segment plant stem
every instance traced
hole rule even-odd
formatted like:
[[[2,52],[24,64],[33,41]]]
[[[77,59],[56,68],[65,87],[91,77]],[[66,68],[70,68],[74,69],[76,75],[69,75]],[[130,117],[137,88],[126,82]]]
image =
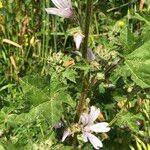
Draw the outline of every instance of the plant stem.
[[[87,77],[86,79],[87,75],[86,77],[82,76],[83,81],[82,84],[82,90],[81,97],[78,104],[75,118],[75,122],[79,122],[78,121],[80,117],[81,113],[83,110],[86,100],[87,99],[90,87],[89,83],[87,83]]]
[[[86,13],[85,23],[84,32],[85,37],[82,49],[82,57],[86,59],[87,57],[87,49],[88,45],[89,31],[90,24],[91,20],[92,10],[93,4],[93,0],[87,0]],[[80,116],[85,104],[85,102],[88,96],[90,86],[89,81],[89,75],[88,73],[85,77],[84,74],[85,73],[82,73],[82,77],[81,77],[83,82],[82,83],[82,89],[81,98],[78,105],[76,114],[75,118],[75,122],[78,122]]]
[[[89,34],[89,30],[91,19],[93,4],[93,0],[87,0],[86,13],[85,23],[84,32],[85,38],[83,43],[82,52],[82,57],[85,58],[87,57],[87,52],[88,42]]]

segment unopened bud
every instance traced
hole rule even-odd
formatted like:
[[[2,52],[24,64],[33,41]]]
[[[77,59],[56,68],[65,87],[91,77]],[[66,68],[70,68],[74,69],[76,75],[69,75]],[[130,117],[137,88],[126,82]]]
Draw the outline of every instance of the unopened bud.
[[[82,33],[78,32],[73,35],[73,36],[76,47],[77,51],[79,49],[82,41],[84,37],[84,35]]]

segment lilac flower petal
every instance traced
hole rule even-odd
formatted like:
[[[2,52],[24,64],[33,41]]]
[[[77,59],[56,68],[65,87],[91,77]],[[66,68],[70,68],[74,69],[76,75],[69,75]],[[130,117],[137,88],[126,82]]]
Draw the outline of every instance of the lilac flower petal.
[[[52,0],[52,1],[56,7],[60,9],[67,8],[72,8],[71,1],[72,0]]]
[[[90,113],[92,113],[96,111],[98,109],[94,106],[91,106],[90,109]]]
[[[65,131],[64,131],[62,139],[62,142],[70,135],[72,134],[67,130]]]
[[[71,5],[71,0],[52,0],[52,1],[56,7],[57,8],[48,8],[44,9],[48,12],[47,13],[60,16],[60,17],[69,18],[73,15],[72,4]]]
[[[96,57],[93,52],[91,48],[88,48],[87,51],[87,60],[92,61],[96,59]]]
[[[65,7],[68,8],[72,8],[71,0],[61,0],[64,1]]]
[[[90,133],[86,133],[88,132],[85,133],[87,137],[95,149],[100,149],[98,148],[103,147],[103,145],[101,141],[94,135]]]
[[[68,18],[72,16],[72,11],[68,8],[63,9],[51,8],[47,8],[45,9],[48,14],[50,14],[57,15],[61,17]]]
[[[84,142],[88,142],[88,140],[86,132],[82,132],[84,133],[82,134],[83,140]]]
[[[63,1],[64,0],[52,0],[53,4],[58,8],[61,9],[65,7],[66,7]]]
[[[72,7],[71,0],[67,0],[67,3],[66,3],[71,9]]]
[[[82,123],[83,125],[84,126],[88,124],[89,122],[89,115],[84,113],[84,115],[83,113],[80,117],[79,123]]]
[[[108,123],[106,122],[101,122],[103,123],[98,123],[91,125],[87,126],[91,129],[89,130],[99,133],[108,132],[110,129],[110,127],[108,127]]]
[[[83,132],[91,132],[90,125],[89,127],[88,125],[84,127]]]
[[[99,107],[98,110],[96,107],[92,106],[91,105],[91,110],[89,116],[89,124],[93,124],[93,123],[97,118],[99,115],[100,111]]]

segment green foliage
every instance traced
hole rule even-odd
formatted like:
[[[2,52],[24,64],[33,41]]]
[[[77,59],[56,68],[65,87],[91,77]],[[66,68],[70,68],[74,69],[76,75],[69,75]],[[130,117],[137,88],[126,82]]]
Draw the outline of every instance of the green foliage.
[[[62,77],[65,78],[66,78],[71,81],[75,83],[76,83],[75,79],[76,71],[75,71],[72,69],[67,69],[62,73]]]
[[[23,91],[25,95],[26,100],[32,104],[34,106],[27,115],[19,117],[20,118],[24,118],[25,122],[27,119],[28,121],[30,120],[32,121],[36,119],[36,117],[44,116],[50,124],[53,127],[60,119],[62,115],[63,109],[62,104],[64,103],[68,103],[69,105],[73,104],[72,100],[69,94],[67,93],[66,88],[61,82],[60,84],[59,77],[58,79],[57,74],[54,73],[51,77],[39,77],[38,75],[32,76],[28,76],[22,80],[21,80]]]
[[[138,133],[139,131],[138,121],[141,120],[143,120],[142,114],[138,113],[140,114],[134,114],[130,112],[124,112],[121,114],[122,115],[118,117],[117,121],[117,125],[121,126],[125,128],[127,128],[125,127],[129,128],[134,132]]]
[[[132,146],[130,146],[130,149],[133,150],[149,150],[150,146],[149,142],[148,144],[146,144],[141,140],[137,137],[135,137],[136,143],[136,149]]]
[[[146,0],[143,6],[141,1],[125,1],[127,0],[117,1],[112,0],[106,1],[94,1],[88,46],[92,49],[96,59],[93,61],[86,60],[82,58],[81,53],[82,47],[78,52],[75,48],[72,31],[77,27],[84,31],[85,10],[86,1],[82,1],[72,0],[75,16],[71,19],[64,19],[53,15],[49,15],[45,12],[45,8],[53,6],[49,0],[43,1],[32,0],[20,1],[0,0],[0,97],[0,150],[55,150],[59,149],[64,150],[77,149],[92,149],[91,143],[83,143],[83,141],[77,141],[77,137],[73,135],[69,137],[62,144],[61,140],[64,131],[74,123],[76,113],[79,102],[86,97],[85,102],[84,110],[93,105],[101,109],[102,120],[110,123],[111,129],[108,135],[102,134],[96,134],[101,139],[107,139],[103,141],[103,150],[116,150],[121,148],[125,150],[129,149],[134,150],[150,150],[149,142],[150,132],[149,128],[150,124],[150,100],[150,18],[150,1]],[[57,130],[56,125],[61,122],[61,127]]]
[[[143,88],[149,88],[150,86],[150,80],[149,75],[150,73],[148,68],[150,68],[150,54],[149,50],[150,44],[150,40],[149,40],[140,47],[127,56],[126,59],[125,63],[127,68],[129,69],[131,74],[132,74],[132,78],[135,83]]]

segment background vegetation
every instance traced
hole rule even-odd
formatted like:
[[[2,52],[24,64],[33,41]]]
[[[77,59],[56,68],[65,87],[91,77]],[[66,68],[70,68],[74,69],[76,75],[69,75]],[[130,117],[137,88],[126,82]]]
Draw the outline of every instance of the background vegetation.
[[[150,115],[149,101],[150,97],[150,0],[140,1],[134,0],[130,1],[126,0],[94,0],[94,4],[90,30],[89,46],[93,51],[97,59],[92,62],[86,62],[80,57],[74,54],[75,46],[70,31],[73,28],[79,26],[84,29],[85,7],[87,1],[72,0],[73,7],[78,17],[77,23],[72,19],[68,20],[47,14],[44,9],[53,5],[50,0],[0,0],[0,96],[0,149],[5,150],[36,150],[61,149],[68,150],[72,149],[69,138],[65,143],[61,143],[62,134],[66,126],[59,129],[54,128],[57,122],[64,118],[72,122],[75,115],[76,106],[82,92],[81,77],[81,72],[91,75],[90,82],[90,92],[88,99],[90,105],[94,105],[100,108],[104,117],[103,119],[110,123],[111,129],[107,135],[98,135],[103,138],[104,150],[119,150],[121,146],[121,150],[150,150],[150,133]],[[90,143],[86,144],[80,142],[78,149],[92,149]]]

